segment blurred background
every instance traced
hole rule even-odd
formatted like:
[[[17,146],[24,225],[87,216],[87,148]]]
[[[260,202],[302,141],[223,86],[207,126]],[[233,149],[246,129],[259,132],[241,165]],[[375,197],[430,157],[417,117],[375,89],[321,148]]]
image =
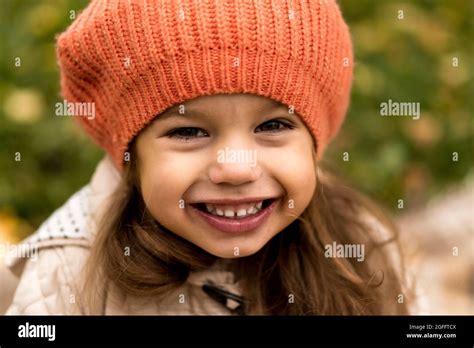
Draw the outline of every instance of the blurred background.
[[[473,140],[474,82],[473,78],[474,0],[420,0],[414,1],[338,0],[352,33],[355,52],[355,72],[350,110],[340,134],[325,156],[327,166],[348,178],[350,182],[384,205],[395,217],[400,227],[408,271],[419,295],[416,313],[433,314],[474,314],[474,201]],[[89,141],[70,117],[55,117],[55,103],[63,101],[59,94],[59,77],[55,54],[55,36],[66,28],[87,4],[88,0],[1,0],[0,17],[0,243],[17,242],[36,230],[42,222],[72,194],[87,183],[103,152]],[[417,120],[407,117],[380,117],[380,104],[389,100],[403,102],[420,102],[422,116]]]

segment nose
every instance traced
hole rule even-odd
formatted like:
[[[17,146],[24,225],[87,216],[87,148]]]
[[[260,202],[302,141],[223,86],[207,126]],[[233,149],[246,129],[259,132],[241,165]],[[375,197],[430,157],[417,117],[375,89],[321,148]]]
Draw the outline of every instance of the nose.
[[[262,173],[261,167],[257,163],[256,159],[251,161],[248,160],[249,157],[234,155],[229,151],[239,151],[226,148],[222,154],[222,156],[218,156],[217,160],[212,164],[209,170],[209,178],[213,183],[218,184],[227,183],[233,185],[240,185],[256,181],[261,177]],[[255,151],[253,150],[243,150],[246,151]]]

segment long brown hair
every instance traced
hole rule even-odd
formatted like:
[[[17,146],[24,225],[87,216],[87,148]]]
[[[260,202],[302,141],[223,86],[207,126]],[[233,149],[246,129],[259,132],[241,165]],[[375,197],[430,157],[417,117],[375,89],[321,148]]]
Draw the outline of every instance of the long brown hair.
[[[350,187],[341,179],[317,167],[318,184],[312,200],[301,216],[273,238],[259,251],[253,255],[233,260],[231,268],[242,286],[242,293],[246,299],[246,314],[297,315],[317,314],[330,315],[403,314],[408,313],[406,286],[399,250],[396,227],[381,208],[366,197]],[[139,189],[137,163],[132,145],[131,160],[126,166],[122,179],[122,183],[112,197],[108,213],[101,222],[85,270],[85,298],[86,312],[94,314],[100,311],[108,284],[112,283],[126,295],[161,297],[185,283],[189,273],[211,267],[218,259],[160,225],[147,210]],[[354,258],[337,258],[325,256],[325,247],[334,242],[343,245],[356,244],[365,246],[365,260],[360,262]],[[368,221],[376,221],[375,226]]]

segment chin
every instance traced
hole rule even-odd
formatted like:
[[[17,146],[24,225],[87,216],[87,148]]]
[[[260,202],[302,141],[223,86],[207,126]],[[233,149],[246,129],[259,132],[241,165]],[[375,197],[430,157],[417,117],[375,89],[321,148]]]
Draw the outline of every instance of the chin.
[[[203,249],[205,250],[209,253],[217,257],[225,259],[236,259],[244,257],[250,256],[258,252],[263,246],[259,247],[251,248],[246,247],[245,249],[240,249],[238,255],[235,254],[233,248],[228,249],[224,250],[220,249],[212,249],[207,248]]]

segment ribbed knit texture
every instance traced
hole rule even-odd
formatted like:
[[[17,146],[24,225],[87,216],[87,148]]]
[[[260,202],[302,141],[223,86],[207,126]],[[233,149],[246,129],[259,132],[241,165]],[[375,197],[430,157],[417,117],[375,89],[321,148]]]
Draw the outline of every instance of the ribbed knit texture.
[[[57,51],[61,74],[61,89],[63,97],[69,102],[94,102],[96,110],[96,118],[74,117],[80,122],[92,139],[108,152],[119,169],[123,169],[123,159],[129,143],[141,130],[159,114],[174,105],[199,96],[221,93],[249,93],[268,97],[294,107],[312,133],[317,143],[317,158],[321,158],[327,144],[336,134],[344,118],[348,105],[352,76],[352,48],[349,31],[334,0],[269,1],[264,0],[93,0],[57,41]]]

